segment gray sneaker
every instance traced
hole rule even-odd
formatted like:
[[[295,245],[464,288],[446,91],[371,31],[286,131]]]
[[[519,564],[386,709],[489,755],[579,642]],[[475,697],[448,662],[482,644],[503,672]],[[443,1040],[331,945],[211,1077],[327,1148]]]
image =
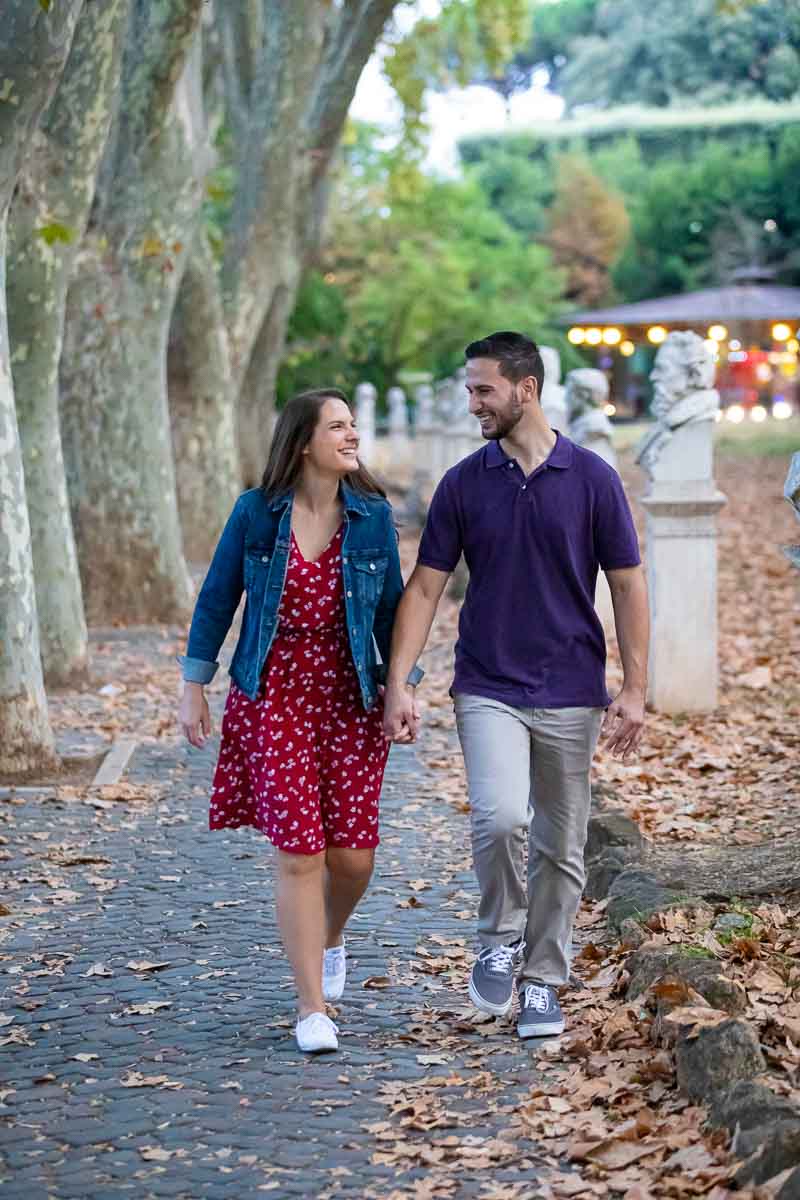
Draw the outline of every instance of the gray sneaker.
[[[565,1024],[563,1015],[555,989],[551,985],[532,983],[523,983],[519,990],[520,1004],[520,1012],[518,1020],[518,1034],[522,1038],[553,1036],[560,1035],[564,1030]]]
[[[484,948],[479,954],[473,966],[469,983],[469,996],[473,1003],[480,1011],[496,1016],[504,1016],[510,1011],[513,1001],[513,992],[516,963],[522,958],[524,944],[521,940],[513,945],[501,945]]]

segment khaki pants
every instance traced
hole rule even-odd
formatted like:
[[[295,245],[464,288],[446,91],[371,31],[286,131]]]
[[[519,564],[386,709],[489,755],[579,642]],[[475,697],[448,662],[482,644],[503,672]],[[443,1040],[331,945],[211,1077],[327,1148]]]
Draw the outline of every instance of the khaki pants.
[[[603,716],[601,708],[522,709],[479,696],[459,694],[455,698],[456,721],[466,766],[471,811],[473,861],[480,889],[478,933],[482,947],[511,943],[524,936],[526,947],[522,978],[558,985],[568,982],[572,929],[585,880],[583,857],[590,804],[589,772]],[[527,882],[524,867],[524,849],[528,840]]]

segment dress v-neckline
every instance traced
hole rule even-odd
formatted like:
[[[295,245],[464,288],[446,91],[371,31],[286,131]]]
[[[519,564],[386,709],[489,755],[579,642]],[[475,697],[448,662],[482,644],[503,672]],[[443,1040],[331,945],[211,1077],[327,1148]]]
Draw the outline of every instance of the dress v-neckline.
[[[309,565],[316,565],[322,560],[331,548],[342,529],[344,523],[342,522],[336,529],[325,547],[315,559],[307,559],[300,546],[294,530],[291,530],[291,536],[298,553],[303,562]]]

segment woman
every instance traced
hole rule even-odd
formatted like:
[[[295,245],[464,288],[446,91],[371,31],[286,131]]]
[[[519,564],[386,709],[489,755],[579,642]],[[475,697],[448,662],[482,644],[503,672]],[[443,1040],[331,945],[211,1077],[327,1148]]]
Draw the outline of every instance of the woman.
[[[375,641],[384,663],[388,662],[392,624],[403,586],[391,508],[381,488],[358,461],[358,434],[345,396],[334,388],[296,395],[280,412],[261,488],[243,493],[227,522],[196,605],[183,665],[184,691],[178,716],[191,745],[202,746],[211,729],[204,687],[217,671],[217,653],[230,627],[243,590],[247,596],[240,634],[230,668],[232,681],[222,724],[222,741],[211,794],[210,829],[250,825],[262,831],[277,848],[277,902],[279,931],[293,970],[298,996],[297,1044],[307,1053],[337,1049],[337,1029],[325,1012],[325,1000],[338,1000],[344,989],[346,970],[343,928],[370,881],[378,835],[378,804],[388,748],[382,733],[382,700],[378,693]]]

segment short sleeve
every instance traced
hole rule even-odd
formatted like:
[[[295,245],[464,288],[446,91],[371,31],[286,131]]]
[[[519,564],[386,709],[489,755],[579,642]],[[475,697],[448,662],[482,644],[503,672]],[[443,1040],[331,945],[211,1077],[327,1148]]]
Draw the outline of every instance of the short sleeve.
[[[616,471],[611,470],[598,492],[595,509],[594,530],[595,551],[600,567],[605,571],[633,567],[639,565],[641,561],[638,540],[632,516],[622,483]]]
[[[457,483],[453,472],[448,472],[440,482],[435,491],[430,505],[418,552],[418,564],[440,571],[451,573],[458,564],[463,548],[462,526],[457,495]]]

